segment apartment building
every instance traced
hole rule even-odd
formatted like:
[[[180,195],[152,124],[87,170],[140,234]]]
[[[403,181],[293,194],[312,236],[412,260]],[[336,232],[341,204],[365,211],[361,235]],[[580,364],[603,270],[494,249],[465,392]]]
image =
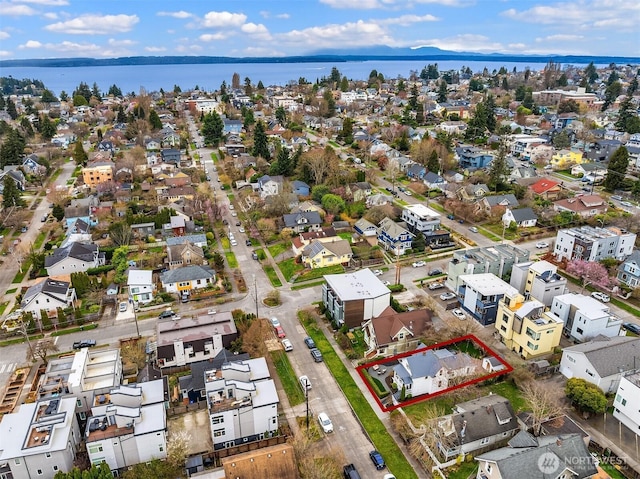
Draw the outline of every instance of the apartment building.
[[[640,435],[640,373],[636,368],[634,370],[622,376],[619,383],[613,405],[614,409],[613,416],[637,435]]]
[[[456,291],[462,308],[481,324],[486,325],[495,323],[499,302],[505,295],[514,296],[518,293],[516,289],[492,273],[483,273],[481,274],[462,275],[459,277],[460,285]]]
[[[540,302],[547,307],[551,306],[552,301],[554,297],[568,292],[567,283],[567,279],[561,276],[557,272],[557,266],[547,261],[542,260],[534,262],[530,261],[514,264],[512,269],[510,281],[510,285],[515,288],[524,296],[525,300],[534,299]]]
[[[623,320],[612,313],[607,305],[589,296],[573,293],[555,296],[552,302],[550,311],[564,322],[564,334],[569,337],[579,342],[583,342],[601,335],[609,337],[614,337],[619,335]]]
[[[559,230],[555,241],[554,254],[559,260],[583,260],[593,262],[608,258],[612,258],[622,261],[632,253],[636,238],[636,234],[617,227],[611,227],[603,228],[587,226]]]

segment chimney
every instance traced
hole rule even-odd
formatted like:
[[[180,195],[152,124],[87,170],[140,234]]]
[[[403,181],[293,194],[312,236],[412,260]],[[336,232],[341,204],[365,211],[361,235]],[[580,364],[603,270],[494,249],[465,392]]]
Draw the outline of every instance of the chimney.
[[[466,430],[467,422],[465,419],[462,424],[462,428],[460,432],[460,436],[463,438],[464,438],[466,434]]]
[[[562,446],[562,438],[558,437],[556,441],[556,445],[558,446]]]

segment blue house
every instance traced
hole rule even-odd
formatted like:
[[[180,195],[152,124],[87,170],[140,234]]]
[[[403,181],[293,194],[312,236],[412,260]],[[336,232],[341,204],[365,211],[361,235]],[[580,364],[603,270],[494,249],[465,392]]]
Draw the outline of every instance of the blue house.
[[[407,168],[406,173],[409,178],[418,179],[422,179],[426,173],[427,172],[426,168],[422,165],[417,163],[414,163]]]
[[[223,132],[225,135],[231,133],[236,134],[240,134],[243,126],[241,120],[232,120],[224,117],[223,122],[224,125]]]
[[[400,224],[387,217],[386,217],[379,223],[378,230],[377,242],[386,249],[398,255],[403,255],[407,250],[411,248],[412,242],[415,235],[406,229]]]
[[[462,168],[469,169],[479,169],[487,167],[493,159],[493,155],[489,151],[484,151],[476,147],[468,145],[465,145],[460,147],[456,148],[456,153],[458,157],[459,164]]]
[[[310,192],[310,186],[304,182],[299,180],[293,180],[292,185],[293,193],[299,196],[309,196]]]
[[[632,254],[618,267],[617,279],[621,282],[632,288],[637,288],[640,284],[640,250],[634,250]]]
[[[181,155],[180,150],[176,149],[162,149],[161,152],[162,161],[165,163],[172,163],[176,165],[180,164]]]

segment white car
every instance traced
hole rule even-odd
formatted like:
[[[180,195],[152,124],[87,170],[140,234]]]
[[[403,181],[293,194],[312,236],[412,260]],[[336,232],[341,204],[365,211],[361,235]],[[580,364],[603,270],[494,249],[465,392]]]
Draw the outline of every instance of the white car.
[[[214,315],[216,314],[216,310],[212,309],[209,309],[207,313],[209,315]]]
[[[384,283],[383,284],[386,286],[390,286],[392,284],[388,281],[386,280],[382,282]]]
[[[280,326],[280,322],[279,322],[278,318],[274,317],[273,316],[270,320],[272,327],[275,328],[279,326]]]
[[[373,272],[375,276],[379,276],[383,274],[383,272],[379,269],[375,270]]]
[[[553,169],[553,166],[551,165],[547,165],[543,167],[545,168],[543,169],[548,170]]]
[[[461,320],[465,320],[466,318],[466,316],[463,310],[458,308],[452,310],[452,314],[457,318]]]
[[[326,413],[322,412],[323,413],[318,414],[318,421],[321,427],[325,433],[329,433],[333,432],[333,426],[331,421]]]
[[[456,294],[452,292],[448,292],[440,295],[440,299],[444,301],[448,301],[448,300],[456,298]]]
[[[299,377],[299,381],[301,386],[303,390],[308,390],[312,388],[312,386],[308,376],[304,375],[303,375]]]
[[[592,292],[591,295],[594,298],[602,302],[610,302],[610,296],[604,293],[600,292],[595,291],[597,292]]]
[[[231,214],[232,217],[237,217],[237,214],[234,210]]]
[[[281,342],[283,346],[283,347],[286,352],[289,352],[293,350],[293,346],[290,340],[286,338],[284,340],[283,338]]]
[[[119,311],[122,312],[126,312],[128,308],[128,306],[127,302],[121,302],[119,305]]]
[[[239,227],[238,232],[243,233],[245,233],[245,228],[243,227]]]
[[[426,262],[424,261],[420,261],[412,263],[412,267],[416,268],[417,267],[421,267],[426,266]]]
[[[231,246],[237,246],[238,243],[236,242],[238,241],[232,240],[230,242]]]
[[[549,245],[549,243],[542,241],[535,244],[536,248],[540,249],[547,248]]]

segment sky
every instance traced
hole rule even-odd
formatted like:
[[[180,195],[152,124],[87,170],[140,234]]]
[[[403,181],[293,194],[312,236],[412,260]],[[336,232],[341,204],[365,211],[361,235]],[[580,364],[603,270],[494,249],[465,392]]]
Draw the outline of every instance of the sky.
[[[445,50],[484,53],[525,54],[566,54],[640,57],[640,0],[581,0],[565,1],[543,0],[240,0],[0,0],[0,60],[45,58],[192,55],[247,57],[265,56],[274,57],[311,54],[321,49],[370,47],[376,45],[403,47],[433,46]]]

